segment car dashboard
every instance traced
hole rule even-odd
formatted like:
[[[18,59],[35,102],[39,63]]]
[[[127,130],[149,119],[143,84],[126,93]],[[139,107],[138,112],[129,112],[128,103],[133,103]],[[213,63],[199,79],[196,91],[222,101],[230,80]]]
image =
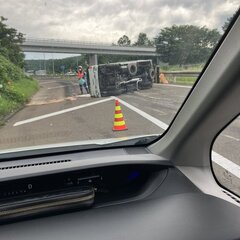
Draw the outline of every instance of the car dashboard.
[[[28,157],[14,160],[9,159],[0,163],[1,180],[0,185],[0,230],[2,239],[117,239],[238,239],[240,235],[240,209],[235,205],[221,199],[205,194],[199,189],[168,160],[153,154],[143,147],[122,148],[77,152],[44,156]]]

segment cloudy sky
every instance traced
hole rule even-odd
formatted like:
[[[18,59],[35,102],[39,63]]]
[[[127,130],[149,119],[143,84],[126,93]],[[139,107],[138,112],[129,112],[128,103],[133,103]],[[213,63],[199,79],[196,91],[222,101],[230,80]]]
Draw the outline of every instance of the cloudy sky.
[[[150,38],[154,37],[159,32],[161,28],[175,24],[192,24],[200,26],[206,26],[209,28],[217,28],[221,31],[221,27],[228,17],[232,16],[239,6],[240,0],[138,0],[104,0],[100,1],[92,0],[22,0],[0,0],[0,16],[8,17],[8,25],[13,27],[26,34],[26,37],[43,38],[49,38],[88,41],[115,42],[124,34],[128,35],[132,41],[136,40],[138,33],[143,32],[147,33]]]

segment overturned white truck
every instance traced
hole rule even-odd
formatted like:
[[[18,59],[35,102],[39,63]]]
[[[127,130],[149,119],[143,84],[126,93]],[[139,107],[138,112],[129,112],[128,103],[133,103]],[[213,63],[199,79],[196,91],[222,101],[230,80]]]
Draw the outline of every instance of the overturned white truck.
[[[127,92],[134,91],[140,89],[144,89],[151,88],[153,83],[154,77],[154,71],[152,63],[152,60],[136,60],[138,61],[122,62],[115,63],[96,65],[89,67],[89,78],[90,92],[92,97],[101,97],[119,95]]]

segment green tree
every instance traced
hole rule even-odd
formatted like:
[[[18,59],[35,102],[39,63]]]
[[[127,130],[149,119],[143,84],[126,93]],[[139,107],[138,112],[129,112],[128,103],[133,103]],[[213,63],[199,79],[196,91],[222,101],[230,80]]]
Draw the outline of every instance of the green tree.
[[[150,38],[148,38],[146,33],[141,33],[143,32],[139,33],[137,41],[132,45],[135,46],[152,46],[155,44],[150,40],[148,39]]]
[[[19,45],[20,44],[24,41],[24,35],[16,30],[16,29],[8,27],[5,23],[4,23],[7,19],[1,16],[0,17],[0,54],[1,54],[12,62],[16,65],[20,67],[24,67],[24,54],[23,54]]]
[[[222,27],[222,30],[225,32],[227,29],[229,25],[232,20],[233,17],[227,18],[227,19],[226,23],[225,21]]]
[[[226,22],[223,24],[222,29],[224,32],[226,31],[230,23],[233,19],[234,17],[237,13],[237,10],[233,15],[232,17],[227,18]]]
[[[131,41],[127,35],[123,35],[123,36],[119,38],[118,42],[117,42],[119,46],[130,46],[131,45]]]
[[[161,31],[155,39],[155,43],[157,48],[157,52],[162,55],[162,60],[171,64],[180,64],[178,65],[187,64],[191,64],[200,63],[206,61],[210,55],[213,49],[217,43],[221,36],[217,29],[210,30],[205,27],[199,27],[191,25],[182,25],[178,26],[174,25],[171,28],[167,27],[161,30]]]

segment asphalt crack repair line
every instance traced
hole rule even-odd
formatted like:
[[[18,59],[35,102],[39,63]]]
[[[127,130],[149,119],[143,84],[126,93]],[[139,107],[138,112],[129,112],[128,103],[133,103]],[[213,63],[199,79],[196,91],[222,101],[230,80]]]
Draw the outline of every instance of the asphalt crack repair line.
[[[240,141],[240,139],[233,137],[229,135],[223,134],[223,136],[224,136],[231,139],[236,141]]]
[[[154,86],[158,86],[171,87],[185,88],[187,88],[191,89],[193,87],[191,86],[185,86],[181,85],[167,84],[154,84]]]
[[[40,81],[41,86],[42,85],[46,84],[57,83],[59,81],[55,81],[43,82]]]
[[[62,88],[74,86],[78,86],[78,84],[66,84],[68,85],[61,86],[51,87],[47,88],[48,90]]]
[[[55,89],[69,87],[73,85],[64,85],[66,86],[62,86],[50,87],[46,89],[48,90]]]

